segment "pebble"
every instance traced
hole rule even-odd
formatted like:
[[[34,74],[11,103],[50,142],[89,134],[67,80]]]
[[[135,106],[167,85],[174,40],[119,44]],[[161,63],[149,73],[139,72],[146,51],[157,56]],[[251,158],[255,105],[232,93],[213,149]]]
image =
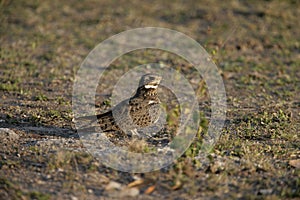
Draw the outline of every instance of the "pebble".
[[[293,159],[295,160],[290,160],[289,163],[289,165],[294,167],[295,168],[300,169],[300,159]]]
[[[105,186],[105,190],[120,189],[121,189],[122,185],[119,183],[114,181],[110,181],[106,187]]]
[[[71,196],[71,200],[78,200],[78,198],[74,196]]]
[[[19,139],[19,135],[17,134],[12,130],[8,128],[0,128],[0,140],[4,141],[7,140],[11,141]]]
[[[139,195],[139,189],[137,188],[126,188],[122,190],[120,194],[120,197],[134,197],[138,195]]]
[[[260,189],[259,192],[260,194],[265,195],[270,194],[274,191],[271,189]]]

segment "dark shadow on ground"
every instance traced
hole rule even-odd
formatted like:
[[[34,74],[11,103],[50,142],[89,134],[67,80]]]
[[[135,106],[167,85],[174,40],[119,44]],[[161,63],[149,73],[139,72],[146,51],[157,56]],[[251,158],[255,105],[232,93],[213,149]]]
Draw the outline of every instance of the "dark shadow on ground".
[[[78,139],[79,137],[76,130],[71,127],[69,128],[64,128],[55,126],[45,125],[41,123],[27,122],[23,119],[20,119],[16,118],[7,120],[3,119],[0,118],[0,127],[3,128],[8,128],[10,129],[22,131],[26,133],[36,134],[40,136],[53,136],[67,138],[76,138]]]

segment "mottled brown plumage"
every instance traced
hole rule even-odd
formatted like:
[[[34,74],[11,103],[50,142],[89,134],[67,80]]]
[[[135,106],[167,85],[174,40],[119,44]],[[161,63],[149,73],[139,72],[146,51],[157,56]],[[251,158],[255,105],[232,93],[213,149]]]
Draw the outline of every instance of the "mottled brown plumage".
[[[105,113],[96,115],[99,126],[102,132],[107,133],[120,133],[120,132],[131,135],[132,134],[138,134],[138,130],[150,126],[158,121],[160,114],[160,101],[157,92],[157,88],[161,80],[161,76],[154,74],[147,74],[142,76],[140,81],[136,92],[134,96],[121,102],[112,109]],[[95,116],[88,116],[79,118],[81,120],[95,119]]]

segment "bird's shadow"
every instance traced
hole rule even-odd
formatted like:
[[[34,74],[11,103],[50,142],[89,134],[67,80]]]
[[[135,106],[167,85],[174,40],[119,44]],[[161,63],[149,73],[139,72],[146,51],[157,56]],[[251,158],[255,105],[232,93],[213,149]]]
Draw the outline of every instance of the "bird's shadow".
[[[70,121],[70,125],[65,127],[60,127],[53,125],[48,125],[44,123],[40,122],[35,122],[25,118],[19,118],[15,117],[13,118],[0,118],[0,127],[3,128],[8,128],[16,131],[20,131],[25,133],[28,134],[34,134],[38,136],[44,137],[51,136],[63,138],[79,138],[79,136],[76,129],[74,129]]]

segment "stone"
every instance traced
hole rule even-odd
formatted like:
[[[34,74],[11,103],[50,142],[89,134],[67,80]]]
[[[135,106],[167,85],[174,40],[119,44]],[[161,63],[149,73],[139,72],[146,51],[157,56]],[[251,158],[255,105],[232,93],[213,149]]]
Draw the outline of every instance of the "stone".
[[[0,141],[12,141],[17,140],[19,139],[19,135],[17,134],[12,130],[8,128],[0,128]]]

